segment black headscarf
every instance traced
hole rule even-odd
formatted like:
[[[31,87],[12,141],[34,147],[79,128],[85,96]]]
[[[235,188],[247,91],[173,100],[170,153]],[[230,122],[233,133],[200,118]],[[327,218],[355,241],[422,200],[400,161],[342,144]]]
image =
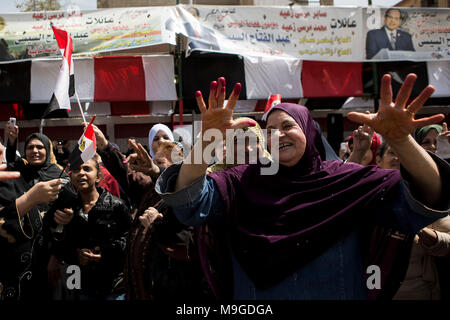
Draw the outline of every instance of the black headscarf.
[[[62,171],[60,167],[55,164],[51,163],[51,159],[52,147],[49,138],[45,135],[38,133],[34,133],[29,136],[25,139],[24,155],[26,154],[26,150],[27,146],[32,139],[37,139],[42,142],[46,151],[46,158],[45,162],[41,165],[32,165],[23,161],[23,159],[19,160],[14,163],[14,169],[20,171],[22,176],[27,183],[32,186],[38,182],[43,181],[47,181],[59,178]],[[61,177],[65,179],[69,179],[68,175],[64,172]]]
[[[46,151],[46,159],[43,164],[38,166],[29,164],[25,159],[21,158],[10,164],[8,164],[8,170],[15,171],[20,171],[21,175],[18,179],[4,181],[0,181],[0,206],[6,206],[31,188],[35,184],[41,181],[47,181],[55,179],[61,176],[64,184],[69,181],[69,177],[64,171],[61,175],[62,169],[55,164],[51,163],[51,156],[52,152],[50,140],[47,136],[39,133],[33,133],[25,140],[25,150],[30,141],[35,138],[42,142]],[[42,204],[38,206],[40,210],[44,210],[48,209],[48,204]]]
[[[325,152],[320,135],[307,108],[299,105],[283,103],[272,108],[271,112],[281,110],[289,114],[299,124],[307,140],[304,154],[298,163],[292,167],[281,166],[276,175],[261,175],[261,164],[241,165],[225,171],[210,174],[216,183],[224,203],[229,225],[231,246],[240,264],[258,289],[266,289],[281,281],[290,274],[319,255],[346,236],[360,223],[367,218],[371,208],[376,207],[378,201],[388,197],[389,192],[401,179],[399,170],[387,170],[339,161],[325,161]]]

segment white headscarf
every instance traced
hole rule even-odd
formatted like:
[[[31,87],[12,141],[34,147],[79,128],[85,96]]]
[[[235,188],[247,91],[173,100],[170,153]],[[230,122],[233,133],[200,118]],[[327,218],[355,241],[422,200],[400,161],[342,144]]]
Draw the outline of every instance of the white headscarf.
[[[150,154],[151,157],[154,158],[154,154],[153,152],[152,145],[154,138],[159,131],[161,131],[165,132],[171,141],[174,141],[174,137],[172,131],[165,125],[160,123],[155,125],[149,130],[148,141],[148,143]]]

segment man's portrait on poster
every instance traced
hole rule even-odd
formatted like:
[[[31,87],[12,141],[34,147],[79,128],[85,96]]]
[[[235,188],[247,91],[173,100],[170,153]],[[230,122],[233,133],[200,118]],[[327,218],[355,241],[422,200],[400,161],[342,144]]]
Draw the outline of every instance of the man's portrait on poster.
[[[401,29],[401,27],[405,22],[407,17],[405,12],[397,8],[391,8],[386,11],[384,17],[384,26],[381,28],[368,31],[366,39],[366,59],[372,59],[383,49],[392,50],[415,51],[411,35],[406,31]]]

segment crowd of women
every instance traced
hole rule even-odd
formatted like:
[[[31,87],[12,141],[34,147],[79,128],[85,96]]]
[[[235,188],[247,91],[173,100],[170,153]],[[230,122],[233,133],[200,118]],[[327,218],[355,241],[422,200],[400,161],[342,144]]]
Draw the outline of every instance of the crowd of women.
[[[442,114],[416,119],[415,115],[434,91],[429,85],[414,101],[409,98],[416,78],[412,73],[407,78],[394,101],[388,74],[382,78],[380,109],[373,114],[349,113],[347,118],[361,125],[346,142],[349,153],[338,158],[305,107],[284,102],[271,108],[266,119],[267,141],[259,124],[251,118],[233,118],[233,110],[242,87],[237,83],[226,101],[224,77],[212,82],[207,103],[199,91],[196,95],[202,119],[201,134],[190,151],[174,139],[172,131],[163,124],[154,125],[149,133],[148,151],[140,144],[131,139],[128,146],[134,151],[126,156],[94,125],[98,155],[78,167],[66,170],[56,161],[51,141],[43,134],[35,133],[26,138],[22,157],[17,156],[18,126],[9,126],[6,147],[0,146],[0,157],[7,162],[0,170],[0,300],[176,300],[205,302],[226,299],[334,299],[418,299],[427,300],[448,298],[450,246],[449,190],[450,176],[450,134]],[[211,129],[224,133],[234,130],[234,150],[244,147],[246,164],[237,165],[237,158],[231,159],[225,143],[214,152],[202,137]],[[368,267],[376,265],[381,271],[378,287],[368,286]],[[261,170],[274,162],[279,164],[278,172],[271,175],[261,174]],[[252,162],[250,155],[255,148],[261,157]],[[196,152],[207,155],[199,161],[192,161]],[[249,144],[248,136],[255,137],[256,145]],[[74,278],[78,269],[80,278]]]

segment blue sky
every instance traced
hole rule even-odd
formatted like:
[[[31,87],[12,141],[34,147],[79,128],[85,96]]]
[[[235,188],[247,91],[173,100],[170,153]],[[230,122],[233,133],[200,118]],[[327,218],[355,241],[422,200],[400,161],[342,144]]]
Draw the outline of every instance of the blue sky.
[[[60,0],[60,2],[63,6],[63,8],[65,8],[71,4],[76,5],[77,5],[82,9],[88,10],[89,9],[96,9],[97,7],[97,0]],[[16,4],[22,2],[21,0],[1,0],[0,7],[0,13],[16,12],[20,11],[16,8]]]

